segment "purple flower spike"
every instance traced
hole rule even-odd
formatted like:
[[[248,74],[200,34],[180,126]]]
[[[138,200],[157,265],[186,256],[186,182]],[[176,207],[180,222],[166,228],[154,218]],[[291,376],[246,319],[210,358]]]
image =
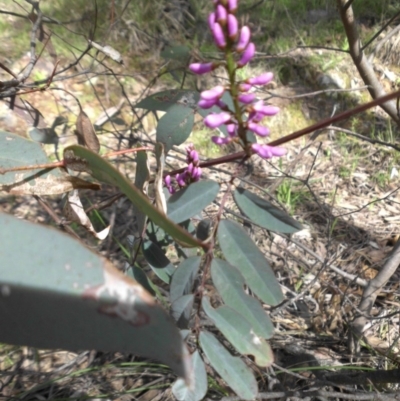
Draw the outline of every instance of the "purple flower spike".
[[[256,134],[262,137],[269,135],[270,131],[267,127],[259,125],[253,122],[249,122],[247,125],[249,130],[253,131]]]
[[[227,11],[226,9],[223,5],[219,4],[216,9],[216,19],[221,25],[225,25],[225,24],[227,20]]]
[[[272,81],[273,77],[273,73],[269,72],[267,72],[252,78],[247,79],[246,82],[252,85],[265,85]]]
[[[211,63],[194,63],[189,65],[189,69],[194,73],[199,75],[211,72],[214,68],[214,63],[210,62]]]
[[[241,58],[237,64],[239,68],[243,67],[245,65],[254,57],[255,53],[255,46],[253,42],[249,43],[247,47],[243,53]]]
[[[239,95],[238,98],[239,101],[244,104],[250,104],[254,101],[255,97],[255,94],[251,93],[246,93]]]
[[[243,26],[241,29],[240,36],[237,44],[236,51],[240,53],[244,51],[248,45],[250,40],[251,34],[250,28],[247,26]]]
[[[228,17],[227,22],[228,20],[227,26],[229,38],[232,40],[235,40],[238,34],[238,23],[237,19],[233,14],[229,14]]]
[[[274,156],[281,156],[285,155],[288,151],[284,148],[280,147],[275,147],[263,144],[259,144],[255,143],[251,145],[253,151],[263,158],[271,158]]]
[[[230,114],[226,112],[221,112],[223,113],[213,113],[208,115],[204,120],[204,124],[209,128],[216,128],[223,124],[227,123],[231,118]]]
[[[230,142],[231,142],[232,139],[227,137],[213,136],[211,138],[212,142],[216,144],[217,145],[224,145]]]
[[[224,33],[220,24],[215,22],[211,30],[214,38],[214,40],[217,46],[218,47],[222,49],[226,47],[226,39]]]
[[[223,94],[225,90],[226,89],[222,86],[220,85],[211,89],[201,92],[200,97],[201,99],[210,101],[212,100],[216,102]]]
[[[237,9],[237,0],[228,0],[228,9],[230,13],[235,13]]]

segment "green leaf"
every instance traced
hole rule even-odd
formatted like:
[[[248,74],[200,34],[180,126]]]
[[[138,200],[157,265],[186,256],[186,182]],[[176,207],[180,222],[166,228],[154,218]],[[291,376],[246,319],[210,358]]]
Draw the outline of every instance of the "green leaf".
[[[171,150],[174,145],[178,146],[186,141],[192,131],[194,123],[194,110],[187,106],[177,105],[173,105],[168,109],[166,114],[159,120],[156,130],[156,141],[164,144],[165,154],[166,154]]]
[[[152,296],[135,281],[119,272],[107,259],[94,253],[72,237],[52,228],[21,220],[12,216],[0,213],[0,252],[1,256],[0,275],[0,342],[42,348],[61,348],[74,351],[85,349],[95,349],[108,352],[118,352],[129,353],[158,360],[171,366],[176,373],[189,380],[188,354],[179,332],[162,307],[157,304]]]
[[[134,266],[129,266],[126,274],[135,280],[147,290],[150,294],[154,296],[156,294],[155,293],[149,282],[149,280],[147,276],[139,266],[133,265]]]
[[[213,259],[211,267],[211,274],[213,283],[225,304],[235,310],[247,319],[252,326],[254,333],[260,337],[267,339],[272,337],[273,333],[274,327],[269,317],[258,300],[245,293],[244,289],[245,281],[242,275],[235,267],[220,259]]]
[[[195,256],[186,259],[177,267],[172,277],[170,291],[170,298],[172,303],[177,299],[183,295],[189,294],[192,290],[193,285],[198,273],[200,265],[201,257]]]
[[[171,278],[175,270],[175,268],[166,256],[163,250],[155,243],[148,240],[144,240],[142,247],[142,251],[145,258],[156,275],[163,281],[169,285]]]
[[[200,97],[198,91],[186,90],[167,90],[160,92],[156,93],[144,99],[134,106],[137,108],[143,108],[148,110],[159,111],[168,111],[171,106],[178,105],[187,107],[192,109],[196,109]]]
[[[220,343],[215,337],[214,335],[206,331],[200,333],[199,339],[200,344],[206,356],[216,371],[227,383],[235,392],[239,397],[245,400],[252,400],[256,398],[258,393],[258,388],[257,383],[251,371],[239,357],[233,357]]]
[[[267,367],[273,363],[273,354],[269,344],[262,338],[256,335],[251,325],[245,317],[237,312],[233,309],[227,306],[222,306],[216,309],[213,309],[207,297],[202,297],[202,307],[209,318],[213,320],[216,326],[234,347],[239,352],[243,355],[253,355],[256,363],[258,366]]]
[[[60,194],[71,191],[75,188],[90,188],[94,185],[77,177],[68,176],[62,169],[56,168],[54,169],[34,169],[22,171],[17,171],[0,174],[0,191],[4,191],[11,194],[20,195],[28,194],[35,195],[45,195]],[[14,167],[31,166],[49,163],[48,159],[40,144],[17,135],[2,131],[0,131],[0,170]]]
[[[303,229],[301,225],[284,211],[279,209],[266,200],[243,188],[237,188],[233,195],[236,203],[243,213],[254,222],[263,227],[271,231],[290,234]]]
[[[196,235],[198,239],[202,241],[206,241],[209,238],[211,230],[212,224],[212,220],[207,218],[200,221],[197,226],[196,231]]]
[[[238,224],[229,220],[222,220],[218,227],[218,239],[223,253],[226,260],[236,267],[240,271],[249,287],[261,300],[269,305],[276,305],[283,301],[283,297],[279,283],[275,277],[274,273],[268,263],[263,254],[246,233]]]
[[[162,58],[169,59],[180,61],[185,63],[190,56],[190,51],[189,47],[182,45],[178,45],[176,46],[167,46],[160,54]]]
[[[181,329],[186,329],[189,327],[189,323],[193,308],[194,298],[194,294],[187,294],[175,300],[171,305],[171,315],[176,322],[177,322],[177,326]]]
[[[194,387],[189,387],[183,379],[179,379],[174,383],[172,387],[172,391],[177,400],[182,401],[198,401],[202,400],[205,396],[207,392],[208,383],[207,382],[207,375],[204,362],[201,358],[199,351],[196,350],[192,355],[192,365],[191,374],[193,378]]]
[[[170,220],[177,223],[183,222],[199,213],[215,199],[219,191],[219,184],[211,180],[204,180],[193,183],[177,192],[170,197],[167,202],[167,214]]]
[[[100,156],[90,150],[78,145],[73,145],[66,148],[64,153],[72,151],[74,155],[84,161],[92,176],[99,181],[105,182],[118,187],[142,213],[146,214],[154,223],[163,229],[176,240],[183,243],[188,247],[193,246],[201,246],[200,242],[180,227],[172,222],[157,209],[155,208],[146,196],[123,175],[109,163]]]

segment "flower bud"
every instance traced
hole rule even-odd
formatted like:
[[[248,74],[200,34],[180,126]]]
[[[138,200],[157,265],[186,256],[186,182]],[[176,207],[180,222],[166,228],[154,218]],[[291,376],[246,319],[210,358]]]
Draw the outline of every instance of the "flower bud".
[[[215,22],[211,30],[214,38],[215,43],[217,46],[218,47],[222,49],[226,47],[226,39],[224,33],[220,24]]]
[[[238,97],[238,99],[241,103],[246,104],[250,104],[254,101],[255,97],[255,94],[251,93],[243,93],[245,94],[240,94]]]
[[[227,28],[229,37],[231,40],[235,40],[238,34],[238,23],[237,19],[234,15],[230,14],[228,15],[227,24]]]
[[[237,0],[228,0],[228,9],[230,13],[235,13],[237,9]]]
[[[209,128],[216,128],[223,124],[227,123],[231,119],[231,115],[230,114],[226,112],[221,112],[223,113],[213,113],[208,115],[204,120],[204,124]]]
[[[220,85],[211,89],[204,91],[200,93],[200,97],[201,99],[210,101],[213,100],[216,102],[223,94],[225,90],[226,89],[222,86]]]
[[[273,116],[277,114],[280,110],[279,108],[274,106],[264,105],[263,101],[261,100],[257,102],[252,106],[252,108],[253,110],[260,114],[264,116]]]
[[[209,14],[208,19],[208,25],[211,31],[212,31],[214,25],[216,21],[216,16],[214,12],[213,12]]]
[[[211,63],[194,63],[189,65],[189,70],[196,74],[199,75],[211,72],[214,68],[214,63],[210,62]]]
[[[247,47],[243,53],[241,58],[238,62],[237,64],[239,68],[243,67],[245,65],[254,57],[255,53],[255,47],[254,43],[250,42]]]
[[[216,9],[216,21],[220,23],[221,25],[225,25],[225,24],[227,20],[227,12],[226,8],[223,5],[219,4]]]
[[[247,26],[243,26],[241,29],[239,39],[236,47],[236,51],[240,53],[244,51],[248,45],[250,40],[251,34],[250,28]]]
[[[272,81],[273,77],[273,73],[269,72],[266,72],[258,76],[247,79],[246,82],[252,85],[265,85]]]
[[[249,130],[262,137],[269,135],[270,131],[267,127],[259,125],[251,121],[252,122],[248,122],[247,126]]]
[[[219,146],[229,143],[231,140],[231,138],[216,136],[212,136],[211,138],[212,142],[216,144],[217,145],[221,145]]]
[[[284,148],[271,146],[264,144],[253,143],[251,146],[252,150],[260,156],[260,157],[269,159],[270,158],[274,156],[282,156],[286,154],[287,150]]]

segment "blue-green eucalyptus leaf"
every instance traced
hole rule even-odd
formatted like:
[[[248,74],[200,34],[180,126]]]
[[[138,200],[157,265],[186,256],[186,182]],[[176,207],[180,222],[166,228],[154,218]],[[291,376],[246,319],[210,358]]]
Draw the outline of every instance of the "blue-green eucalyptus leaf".
[[[203,297],[202,302],[202,306],[205,312],[210,319],[213,320],[216,326],[237,351],[243,355],[253,355],[257,365],[264,367],[270,366],[273,362],[273,354],[269,344],[266,340],[256,335],[251,325],[245,317],[233,309],[227,306],[222,306],[215,309],[212,307],[207,297]]]
[[[233,357],[215,337],[214,335],[206,331],[200,333],[199,339],[200,344],[207,358],[212,366],[216,371],[235,392],[241,399],[248,400],[253,400],[257,397],[258,391],[257,383],[251,371],[243,361],[238,357]]]
[[[0,253],[1,257],[0,272],[0,342],[42,348],[61,348],[74,351],[85,349],[95,349],[108,352],[119,352],[138,355],[158,360],[172,367],[177,374],[190,381],[187,351],[180,334],[172,320],[163,309],[146,290],[135,281],[119,272],[108,260],[85,247],[82,243],[68,235],[57,230],[0,213]]]
[[[219,185],[217,182],[210,180],[203,180],[193,183],[177,192],[170,197],[167,202],[167,214],[170,220],[177,223],[184,221],[194,216],[199,213],[215,199],[219,191]]]
[[[200,265],[201,257],[199,256],[195,256],[186,259],[177,267],[172,277],[170,289],[170,298],[172,303],[177,299],[183,295],[189,294],[192,290],[193,285],[198,273]]]
[[[218,227],[218,239],[225,259],[233,265],[240,271],[249,287],[261,300],[269,305],[276,305],[283,301],[283,295],[279,283],[276,278],[273,271],[262,253],[239,224],[229,220],[222,220]]]
[[[301,225],[284,211],[278,208],[266,200],[247,190],[242,188],[237,188],[234,193],[234,200],[243,213],[254,222],[262,227],[275,232],[285,233],[289,234],[294,233],[302,229]]]
[[[211,274],[213,283],[224,302],[228,306],[234,309],[247,319],[252,326],[255,334],[265,339],[272,338],[274,327],[269,317],[259,301],[244,292],[245,281],[241,273],[233,266],[224,260],[218,259],[213,259],[211,267]]]

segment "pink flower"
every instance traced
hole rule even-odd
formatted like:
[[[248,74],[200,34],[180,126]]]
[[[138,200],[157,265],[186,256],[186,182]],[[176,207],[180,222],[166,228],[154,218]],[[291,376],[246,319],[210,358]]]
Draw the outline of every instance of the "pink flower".
[[[248,26],[243,26],[241,29],[241,30],[238,42],[236,47],[236,51],[240,53],[244,51],[248,45],[250,40],[251,34],[251,32]]]
[[[245,94],[240,94],[238,97],[238,99],[241,103],[246,104],[250,104],[254,101],[255,97],[255,94],[251,93],[243,93]]]
[[[194,63],[189,65],[189,69],[194,73],[199,75],[211,72],[214,68],[214,63],[210,62],[211,63]]]
[[[257,102],[252,106],[252,108],[253,110],[260,114],[264,116],[273,116],[277,114],[280,110],[279,108],[274,106],[264,105],[263,101],[261,100]]]
[[[214,38],[214,40],[217,46],[218,47],[222,49],[226,47],[226,39],[224,33],[220,24],[218,23],[214,23],[211,30]]]
[[[225,24],[227,20],[227,11],[226,9],[223,5],[219,4],[216,9],[216,19],[221,25],[225,25]]]
[[[208,100],[200,99],[198,103],[198,106],[203,109],[208,109],[216,105],[217,104],[217,100],[215,99]]]
[[[262,137],[269,135],[270,131],[267,127],[259,125],[253,122],[248,122],[247,126],[249,130],[253,131],[253,132]]]
[[[228,20],[227,27],[229,37],[231,40],[235,40],[237,36],[238,32],[238,23],[237,19],[233,14],[229,14],[228,17],[227,22]]]
[[[212,113],[207,116],[204,120],[204,124],[209,128],[216,128],[223,124],[227,123],[231,119],[231,115],[230,114],[226,112],[221,112],[223,113]]]
[[[201,92],[200,97],[201,99],[210,101],[212,100],[216,102],[223,94],[225,90],[226,89],[222,86],[220,85],[211,89]]]
[[[231,142],[232,139],[227,137],[213,136],[211,138],[212,142],[218,145],[224,145],[230,142]]]
[[[265,85],[272,81],[273,77],[273,73],[269,72],[266,72],[258,76],[247,79],[246,82],[252,85]]]
[[[285,155],[288,151],[284,148],[280,147],[275,147],[264,144],[259,144],[255,143],[251,145],[253,151],[261,157],[263,158],[267,158],[268,159],[273,157],[274,156],[281,156]]]
[[[245,65],[254,57],[255,53],[255,47],[254,43],[250,42],[247,47],[243,53],[241,58],[238,62],[237,64],[239,68],[243,67]]]
[[[216,21],[216,16],[214,12],[212,12],[208,17],[208,23],[210,30],[212,30],[214,25]]]
[[[236,12],[237,8],[237,0],[228,0],[228,9],[230,13],[232,13]]]

